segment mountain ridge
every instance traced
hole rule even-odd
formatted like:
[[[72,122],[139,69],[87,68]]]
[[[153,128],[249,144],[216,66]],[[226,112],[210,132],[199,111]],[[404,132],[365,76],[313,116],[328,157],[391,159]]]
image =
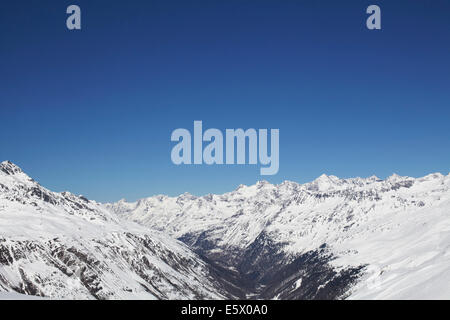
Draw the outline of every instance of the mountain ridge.
[[[7,292],[48,297],[56,299],[203,299],[224,298],[226,293],[220,285],[214,280],[209,267],[194,253],[182,243],[158,232],[121,219],[108,211],[101,204],[67,192],[55,193],[41,186],[11,162],[1,162],[0,170],[0,292]]]
[[[186,193],[176,197],[160,195],[129,202],[124,200],[104,204],[65,192],[56,193],[44,188],[10,161],[0,163],[0,292],[12,292],[56,298],[95,299],[224,299],[366,299],[445,298],[449,296],[450,252],[450,175],[435,173],[420,178],[404,177],[395,174],[383,180],[377,177],[340,179],[334,176],[323,175],[305,185],[287,180],[275,186],[264,180],[249,186],[242,185],[230,192],[199,197]]]
[[[363,297],[375,295],[381,298],[400,298],[404,296],[400,292],[390,293],[389,288],[392,284],[381,285],[395,263],[391,262],[385,264],[376,262],[388,259],[391,254],[382,237],[373,237],[379,233],[388,238],[395,237],[395,233],[403,234],[404,239],[412,238],[407,230],[412,230],[418,239],[429,228],[440,237],[423,240],[431,251],[435,248],[444,247],[439,257],[441,265],[428,265],[438,273],[441,267],[449,268],[447,241],[450,207],[450,175],[435,173],[419,178],[404,177],[394,174],[383,180],[377,177],[340,179],[336,177],[323,175],[311,182],[303,184],[288,181],[275,185],[263,181],[251,186],[241,186],[230,192],[219,195],[213,194],[201,197],[151,197],[127,204],[126,208],[116,203],[106,205],[108,209],[125,218],[167,233],[189,245],[195,251],[231,268],[247,265],[259,269],[256,263],[266,255],[273,255],[273,259],[264,263],[276,264],[278,259],[285,260],[279,271],[308,253],[319,254],[324,243],[331,258],[321,264],[327,270],[331,264],[333,270],[357,269],[361,277],[367,276],[368,271],[378,270],[383,276],[378,278],[377,295],[370,284],[352,295],[347,291],[348,297]],[[429,261],[428,252],[421,248],[419,254],[400,239],[398,243],[405,247],[405,251]],[[371,251],[366,243],[371,241],[380,252]],[[399,264],[408,257],[399,252],[397,259]],[[258,247],[260,254],[251,253],[252,246]],[[450,294],[446,289],[441,293],[433,291],[433,295]],[[253,256],[255,261],[246,261],[246,255]],[[422,277],[421,270],[417,270],[418,279]],[[267,276],[260,269],[261,279]],[[265,240],[265,244],[259,243],[262,236]],[[244,279],[246,271],[241,269]],[[421,220],[427,227],[421,227]]]

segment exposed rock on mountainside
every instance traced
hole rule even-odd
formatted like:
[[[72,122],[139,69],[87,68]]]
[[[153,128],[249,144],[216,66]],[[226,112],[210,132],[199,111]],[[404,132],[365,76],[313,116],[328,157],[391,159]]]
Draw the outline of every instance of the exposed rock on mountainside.
[[[263,181],[251,186],[242,186],[230,193],[200,197],[185,194],[178,197],[156,196],[130,203],[123,201],[106,206],[120,216],[149,227],[155,228],[181,240],[210,262],[225,268],[230,276],[228,281],[238,285],[248,297],[293,299],[302,298],[312,299],[331,298],[449,298],[450,286],[441,284],[450,282],[450,175],[432,174],[422,178],[401,177],[395,174],[383,181],[377,177],[345,179],[323,175],[314,181],[302,185],[287,181],[279,185],[273,185]]]
[[[72,299],[123,299],[134,298],[157,299],[203,299],[222,298],[222,290],[211,276],[208,265],[181,243],[162,234],[120,219],[109,212],[100,204],[66,192],[54,193],[44,188],[27,176],[20,168],[9,162],[2,162],[0,166],[0,292],[11,292],[55,298]]]
[[[263,181],[251,186],[241,186],[230,193],[197,197],[187,193],[178,197],[156,196],[129,203],[124,200],[110,204],[102,204],[68,192],[56,193],[41,186],[11,162],[2,162],[0,169],[0,297],[22,294],[68,299],[201,299],[239,298],[244,299],[372,299],[450,298],[450,175],[433,174],[422,178],[392,176],[384,180],[375,177],[346,179],[323,175],[314,181],[302,185],[287,181],[277,186]]]

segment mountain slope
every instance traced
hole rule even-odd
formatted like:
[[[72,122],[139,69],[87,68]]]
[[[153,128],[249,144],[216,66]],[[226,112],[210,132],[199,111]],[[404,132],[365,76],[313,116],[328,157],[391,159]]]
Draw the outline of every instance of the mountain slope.
[[[210,274],[210,268],[196,255],[180,242],[173,240],[158,232],[149,230],[131,222],[124,221],[109,212],[100,204],[66,192],[54,193],[44,188],[27,176],[20,168],[9,162],[2,162],[0,166],[0,292],[12,292],[56,298],[73,299],[202,299],[223,298],[222,291]]]
[[[323,175],[311,183],[301,185],[293,182],[285,182],[279,185],[260,182],[252,186],[242,186],[230,193],[197,197],[187,194],[177,197],[157,196],[130,203],[123,201],[107,205],[108,209],[128,219],[169,234],[181,240],[211,262],[225,267],[241,286],[248,297],[306,299],[335,298],[374,298],[383,299],[398,298],[450,298],[449,278],[450,270],[450,175],[432,174],[422,178],[401,177],[396,174],[382,181],[376,177],[347,179]],[[316,270],[321,270],[322,278],[316,276]]]
[[[252,299],[409,299],[450,298],[450,175],[432,174],[422,178],[392,176],[384,180],[375,177],[346,179],[323,175],[314,181],[303,185],[288,181],[276,186],[262,181],[252,186],[241,186],[230,193],[200,197],[184,194],[178,197],[157,196],[130,203],[123,201],[104,205],[67,192],[55,193],[41,186],[9,161],[0,164],[0,298],[23,294],[66,299],[211,299],[231,298]]]

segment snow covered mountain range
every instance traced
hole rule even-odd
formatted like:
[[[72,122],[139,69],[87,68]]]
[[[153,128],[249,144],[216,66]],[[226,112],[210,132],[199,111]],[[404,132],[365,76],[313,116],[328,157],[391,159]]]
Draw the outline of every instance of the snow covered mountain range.
[[[110,213],[100,204],[66,192],[56,193],[49,191],[27,176],[20,168],[9,162],[2,162],[0,166],[0,292],[12,291],[25,294],[68,299],[202,299],[223,298],[220,287],[216,287],[207,265],[195,254],[183,244],[160,233],[125,221]]]
[[[164,299],[178,298],[207,299],[225,298],[260,299],[411,299],[450,298],[450,175],[433,174],[420,178],[392,176],[382,181],[376,177],[345,179],[323,175],[311,183],[301,184],[287,181],[276,186],[263,181],[251,186],[242,185],[234,191],[221,195],[194,196],[186,193],[178,197],[156,196],[130,203],[123,200],[116,203],[102,204],[68,193],[54,193],[42,187],[9,161],[0,164],[0,290],[58,298],[105,299],[147,298]]]

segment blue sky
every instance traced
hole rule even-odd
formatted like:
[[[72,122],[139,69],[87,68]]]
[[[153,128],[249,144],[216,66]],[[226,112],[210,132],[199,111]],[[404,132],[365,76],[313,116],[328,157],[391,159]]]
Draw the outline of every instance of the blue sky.
[[[383,178],[395,172],[402,175],[419,176],[438,171],[448,174],[450,159],[450,2],[445,0],[427,1],[234,1],[99,1],[30,1],[1,1],[0,8],[0,160],[12,160],[43,185],[55,191],[68,190],[99,201],[132,200],[156,194],[176,195],[186,191],[195,194],[220,193],[263,179],[276,183],[288,180],[307,182],[324,173],[342,177],[378,175]],[[204,128],[280,128],[280,169],[278,175],[260,177],[258,165],[234,166],[176,166],[170,161],[171,132],[178,127],[192,130],[193,120],[202,120]],[[382,31],[370,31],[365,28],[366,7],[377,3],[382,9]],[[68,31],[65,25],[66,9],[69,4],[78,4],[82,11],[82,31]]]

